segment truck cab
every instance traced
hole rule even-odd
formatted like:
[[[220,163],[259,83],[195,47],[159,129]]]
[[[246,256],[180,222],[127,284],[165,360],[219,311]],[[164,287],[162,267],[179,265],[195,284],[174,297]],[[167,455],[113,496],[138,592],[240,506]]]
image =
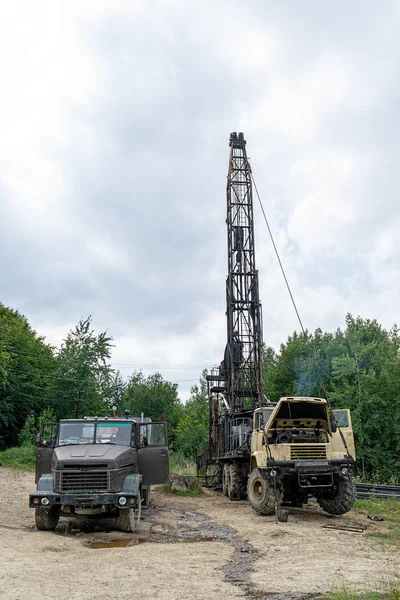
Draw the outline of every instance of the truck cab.
[[[37,438],[36,478],[37,490],[29,495],[29,506],[35,510],[35,521],[39,530],[54,530],[60,517],[87,511],[115,518],[119,527],[125,531],[136,531],[140,521],[141,508],[149,505],[150,486],[166,482],[169,473],[168,460],[167,426],[165,422],[152,422],[147,418],[137,418],[126,415],[123,417],[86,417],[82,419],[64,419],[55,424],[45,424]]]
[[[325,511],[331,514],[343,514],[352,508],[355,500],[355,488],[353,478],[355,450],[349,410],[331,411],[326,400],[322,398],[302,397],[282,397],[276,405],[256,409],[253,418],[253,429],[251,437],[251,462],[248,486],[248,495],[253,508],[258,512],[267,514],[273,511],[277,503],[286,502],[299,505],[307,501],[310,496],[314,496]]]

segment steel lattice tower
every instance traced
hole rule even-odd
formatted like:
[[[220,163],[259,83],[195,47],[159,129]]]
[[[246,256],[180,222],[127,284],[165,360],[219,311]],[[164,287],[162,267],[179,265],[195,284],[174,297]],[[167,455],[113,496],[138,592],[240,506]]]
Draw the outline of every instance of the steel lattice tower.
[[[246,144],[243,134],[234,132],[230,137],[230,154],[227,184],[227,227],[228,249],[228,276],[226,281],[227,319],[227,343],[222,370],[227,382],[225,397],[230,410],[233,413],[262,404],[262,378],[261,365],[262,343],[262,319],[259,295],[258,273],[255,264],[254,227],[251,168],[246,153]]]

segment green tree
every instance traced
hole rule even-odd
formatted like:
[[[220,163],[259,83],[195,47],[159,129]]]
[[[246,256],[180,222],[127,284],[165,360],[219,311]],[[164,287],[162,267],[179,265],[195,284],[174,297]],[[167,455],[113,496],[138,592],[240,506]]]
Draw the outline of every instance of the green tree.
[[[200,379],[199,385],[196,385],[191,388],[191,392],[190,398],[184,406],[183,413],[178,422],[175,435],[176,435],[175,446],[177,451],[181,453],[185,458],[192,459],[196,456],[196,452],[204,446],[208,439],[209,431],[209,408],[207,390],[207,385],[205,377],[208,371],[204,370]]]
[[[129,410],[132,415],[139,416],[143,413],[144,417],[149,417],[153,420],[160,419],[166,419],[168,423],[169,435],[170,442],[173,446],[175,438],[175,430],[183,409],[178,396],[176,384],[165,381],[160,373],[156,373],[145,377],[141,371],[133,373],[126,386],[123,402],[123,406]]]
[[[54,372],[55,360],[52,347],[44,342],[44,337],[40,336],[31,327],[26,318],[17,311],[0,304],[0,449],[17,443],[18,435],[30,413],[37,415],[52,402],[51,377]]]
[[[117,411],[121,412],[125,407],[123,406],[124,400],[125,395],[126,385],[119,370],[115,371],[117,372],[111,374],[109,382],[106,391],[106,400],[110,408],[117,406]]]
[[[367,477],[373,477],[381,481],[398,481],[400,476],[400,341],[397,326],[386,332],[376,320],[354,318],[348,313],[344,332],[339,329],[334,333],[324,333],[319,329],[313,334],[292,334],[277,354],[271,349],[264,349],[264,375],[269,391],[270,398],[275,401],[281,396],[294,395],[322,396],[326,392],[333,408],[350,408],[356,440],[358,471]]]
[[[109,412],[109,393],[115,377],[114,371],[109,362],[111,356],[112,340],[105,331],[97,335],[92,328],[92,319],[90,315],[88,318],[80,320],[75,328],[69,332],[56,357],[55,375],[52,381],[52,389],[53,397],[57,399],[52,406],[58,418],[68,418],[86,415],[102,415]]]
[[[376,320],[357,318],[347,315],[344,335],[346,343],[344,351],[332,360],[332,373],[333,377],[330,395],[333,405],[340,408],[349,407],[352,412],[353,428],[357,438],[357,450],[359,469],[361,473],[383,481],[397,481],[400,477],[400,361],[399,356],[400,342],[397,326],[386,332]]]

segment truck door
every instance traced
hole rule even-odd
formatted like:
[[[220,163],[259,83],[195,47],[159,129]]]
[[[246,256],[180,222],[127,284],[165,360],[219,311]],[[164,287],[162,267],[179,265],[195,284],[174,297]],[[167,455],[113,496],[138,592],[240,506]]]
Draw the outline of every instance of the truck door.
[[[353,434],[351,418],[349,409],[335,409],[333,412],[338,425],[345,440],[350,454],[354,460],[356,459],[354,438]],[[332,452],[342,452],[345,450],[342,438],[338,429],[332,436]]]
[[[36,465],[35,468],[35,482],[36,484],[42,475],[51,472],[51,460],[57,436],[57,423],[44,423],[41,428],[40,433],[37,439]]]
[[[151,485],[165,483],[167,480],[169,472],[169,464],[167,434],[167,427],[165,422],[152,422],[150,423],[143,423],[139,424],[139,436],[138,453],[139,471],[142,475],[142,481],[143,485]]]

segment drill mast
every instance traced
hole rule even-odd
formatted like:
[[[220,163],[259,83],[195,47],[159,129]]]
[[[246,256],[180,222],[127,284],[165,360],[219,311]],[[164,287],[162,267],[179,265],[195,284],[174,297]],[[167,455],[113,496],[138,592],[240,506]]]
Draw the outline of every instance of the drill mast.
[[[262,377],[261,368],[262,334],[261,306],[259,298],[258,272],[255,265],[254,224],[251,170],[246,151],[246,142],[242,133],[232,133],[230,137],[230,154],[227,184],[227,228],[228,250],[228,274],[226,282],[227,330],[227,341],[222,370],[227,382],[226,400],[232,413],[240,412],[245,408],[254,408],[262,403]]]

